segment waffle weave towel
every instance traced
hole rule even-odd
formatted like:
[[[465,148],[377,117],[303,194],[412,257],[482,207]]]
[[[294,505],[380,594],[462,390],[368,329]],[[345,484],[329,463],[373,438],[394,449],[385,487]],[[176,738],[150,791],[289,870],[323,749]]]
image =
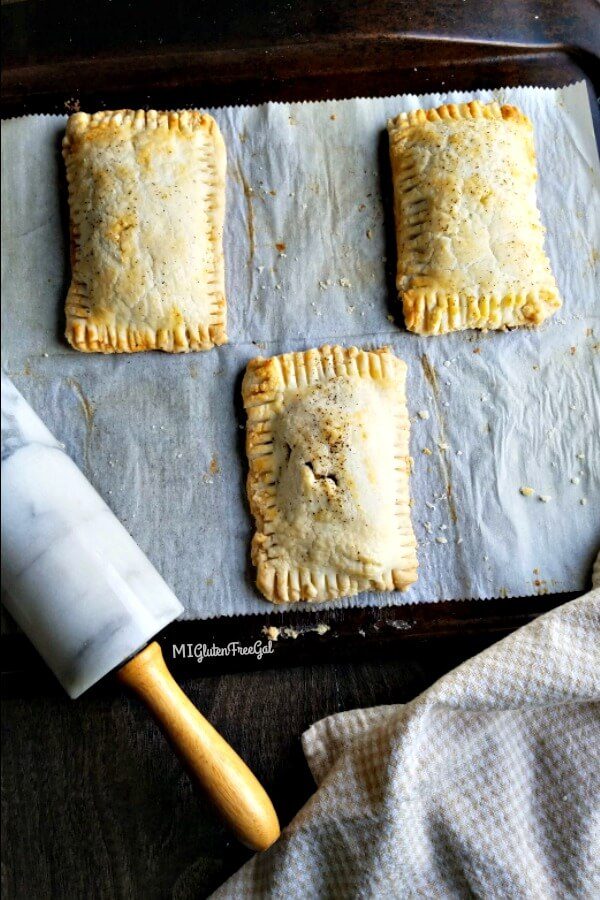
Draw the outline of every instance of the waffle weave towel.
[[[217,891],[215,898],[420,898],[595,898],[600,897],[600,587],[543,616],[453,670],[409,704],[338,713],[313,725],[303,736],[304,751],[319,789],[286,829],[280,841],[266,853],[255,857]]]

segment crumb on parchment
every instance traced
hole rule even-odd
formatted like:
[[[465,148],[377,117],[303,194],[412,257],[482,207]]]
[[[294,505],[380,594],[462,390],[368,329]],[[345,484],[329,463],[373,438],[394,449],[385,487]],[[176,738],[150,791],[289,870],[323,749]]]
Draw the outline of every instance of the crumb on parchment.
[[[321,637],[330,631],[330,626],[324,623],[320,623],[315,626],[299,626],[296,628],[289,626],[280,627],[274,626],[263,626],[262,633],[270,640],[275,642],[281,637],[295,640],[302,635],[310,633],[315,633]]]
[[[532,488],[528,486],[523,486],[519,488],[519,491],[523,496],[528,497],[532,496],[535,494],[535,490]]]

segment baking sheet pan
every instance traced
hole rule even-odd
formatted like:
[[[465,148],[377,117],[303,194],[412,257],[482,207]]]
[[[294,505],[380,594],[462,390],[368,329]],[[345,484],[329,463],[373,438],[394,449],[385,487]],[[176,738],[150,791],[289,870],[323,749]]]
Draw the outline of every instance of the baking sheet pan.
[[[243,420],[239,408],[239,381],[250,357],[336,342],[369,347],[389,344],[409,365],[408,401],[412,422],[414,524],[419,545],[420,579],[407,593],[365,594],[335,602],[332,606],[388,605],[456,599],[522,596],[542,585],[549,593],[582,589],[600,533],[600,510],[594,502],[600,479],[600,464],[592,439],[600,429],[600,402],[596,305],[600,225],[587,198],[600,195],[598,159],[585,85],[581,83],[559,90],[512,88],[473,92],[480,99],[515,103],[533,118],[540,175],[538,197],[548,232],[548,249],[566,306],[540,330],[421,338],[405,332],[390,280],[396,253],[390,242],[389,180],[384,123],[400,110],[466,99],[459,93],[213,109],[228,145],[228,207],[225,239],[230,344],[209,353],[174,358],[157,353],[111,358],[76,354],[62,340],[62,309],[66,280],[61,161],[57,154],[65,118],[31,117],[3,122],[3,352],[6,368],[173,587],[191,618],[261,613],[266,603],[254,590],[248,556],[251,525],[244,498]],[[532,498],[519,493],[522,485],[534,487]]]

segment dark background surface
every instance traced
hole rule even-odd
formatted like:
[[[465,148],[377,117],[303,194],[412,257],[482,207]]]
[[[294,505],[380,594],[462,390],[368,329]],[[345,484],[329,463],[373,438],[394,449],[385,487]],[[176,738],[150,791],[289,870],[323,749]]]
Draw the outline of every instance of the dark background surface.
[[[185,2],[153,3],[19,0],[2,4],[3,45],[2,116],[126,105],[163,107],[372,95],[527,84],[558,86],[586,76],[592,96],[598,92],[599,13],[595,0],[503,0],[422,0],[355,2]],[[144,710],[109,680],[76,702],[69,702],[23,640],[3,641],[2,720],[3,891],[6,898],[137,898],[188,897],[185,872],[192,868],[205,896],[238,867],[249,854],[229,838],[191,786]],[[508,601],[473,602],[319,615],[331,628],[322,638],[312,632],[276,643],[274,654],[238,672],[234,661],[178,662],[173,667],[192,699],[251,765],[271,793],[284,825],[315,789],[299,745],[302,731],[322,716],[353,707],[409,701],[441,675],[506,632],[570,597],[556,594]],[[262,638],[264,624],[283,624],[279,613],[248,619],[177,625],[161,636],[167,659],[181,640],[222,644],[241,637],[246,644]],[[284,624],[306,627],[317,621],[313,612],[296,614]]]

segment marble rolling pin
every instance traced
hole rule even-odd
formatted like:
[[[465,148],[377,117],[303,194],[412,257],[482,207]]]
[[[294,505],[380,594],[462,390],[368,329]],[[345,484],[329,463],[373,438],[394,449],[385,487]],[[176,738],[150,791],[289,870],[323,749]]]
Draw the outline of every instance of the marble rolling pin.
[[[182,606],[138,546],[4,373],[2,373],[2,491],[1,514],[2,538],[2,572],[6,606],[73,699],[77,697],[108,673],[117,670],[119,679],[137,693],[151,711],[185,765],[239,839],[253,849],[264,850],[278,838],[280,824],[266,792],[242,760],[191,703],[167,671],[158,643],[148,641],[182,612]]]

